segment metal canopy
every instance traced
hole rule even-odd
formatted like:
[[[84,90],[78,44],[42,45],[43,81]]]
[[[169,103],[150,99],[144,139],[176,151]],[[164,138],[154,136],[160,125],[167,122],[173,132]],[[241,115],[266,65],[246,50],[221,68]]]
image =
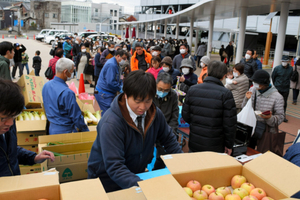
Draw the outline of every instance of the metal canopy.
[[[242,7],[248,7],[248,15],[259,15],[266,14],[270,13],[270,6],[273,2],[274,4],[275,11],[280,11],[282,2],[289,2],[292,10],[300,9],[300,0],[239,0],[203,0],[181,11],[174,14],[166,14],[166,17],[159,18],[151,20],[140,21],[130,22],[121,22],[115,24],[121,25],[125,25],[145,23],[152,23],[157,22],[157,24],[165,24],[165,19],[167,22],[167,24],[175,24],[178,17],[180,23],[185,23],[190,22],[193,16],[194,22],[203,21],[209,21],[210,15],[215,15],[215,20],[229,18],[240,17],[240,12]]]

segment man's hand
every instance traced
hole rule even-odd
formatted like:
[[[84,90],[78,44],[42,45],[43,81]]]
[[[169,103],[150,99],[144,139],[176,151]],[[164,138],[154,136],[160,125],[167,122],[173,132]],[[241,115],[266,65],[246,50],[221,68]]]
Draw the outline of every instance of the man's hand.
[[[260,117],[264,119],[270,119],[272,116],[272,112],[270,110],[270,115],[262,115],[261,113]]]
[[[54,154],[51,152],[44,150],[44,151],[37,155],[36,156],[34,160],[35,163],[41,163],[45,161],[47,159],[51,159],[52,163],[55,159]]]
[[[185,80],[184,76],[182,75],[179,80],[180,82],[184,82]]]
[[[246,98],[249,99],[251,98],[252,94],[252,92],[248,91],[246,94]]]
[[[233,81],[231,82],[235,85],[238,84],[237,81]]]
[[[224,154],[225,152],[226,154],[231,155],[232,151],[233,150],[226,147],[225,148]]]

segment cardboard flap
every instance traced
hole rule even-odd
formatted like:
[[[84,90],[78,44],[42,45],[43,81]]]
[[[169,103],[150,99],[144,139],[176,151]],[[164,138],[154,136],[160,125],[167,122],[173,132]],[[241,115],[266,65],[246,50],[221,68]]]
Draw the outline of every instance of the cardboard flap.
[[[92,200],[99,200],[99,199],[103,200],[107,200],[109,199],[99,179],[95,179],[89,179],[80,181],[76,181],[68,183],[61,184],[60,186],[61,196],[61,200],[81,200],[85,199]]]
[[[120,190],[119,191],[107,193],[108,196],[110,200],[121,200],[119,199],[126,200],[147,200],[142,191],[141,188],[137,187],[132,187],[132,188]]]
[[[58,145],[49,146],[47,147],[43,147],[43,150],[47,150],[49,151],[58,153],[67,155],[70,154],[76,154],[76,152],[83,153],[90,152],[91,148],[92,148],[93,142],[83,142],[81,143],[70,144]]]
[[[178,200],[189,200],[191,199],[178,183],[173,177],[172,175],[167,175],[159,177],[138,182],[138,183],[142,190],[147,200],[163,200],[167,199]]]
[[[247,170],[264,180],[278,191],[279,191],[287,197],[290,197],[296,193],[300,191],[300,168],[297,166],[282,158],[271,152],[268,152],[243,165],[246,172]]]
[[[96,139],[97,133],[96,131],[89,131],[91,132],[87,132],[69,133],[63,134],[51,135],[39,136],[38,139],[39,144],[43,144],[51,142],[55,142],[70,143],[86,142],[93,141]]]

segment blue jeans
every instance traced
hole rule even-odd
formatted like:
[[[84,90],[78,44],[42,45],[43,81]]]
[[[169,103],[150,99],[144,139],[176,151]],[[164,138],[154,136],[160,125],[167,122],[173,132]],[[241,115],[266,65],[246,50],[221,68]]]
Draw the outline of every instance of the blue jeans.
[[[112,102],[115,96],[115,95],[99,92],[97,93],[99,94],[95,94],[95,97],[102,112],[101,111],[101,116],[103,116],[105,112],[109,109]]]
[[[298,96],[299,94],[299,90],[297,89],[293,89],[293,102],[296,103],[297,101]]]
[[[26,67],[27,75],[29,74],[29,70],[28,63],[24,64],[22,64],[22,69],[24,69],[24,65]]]

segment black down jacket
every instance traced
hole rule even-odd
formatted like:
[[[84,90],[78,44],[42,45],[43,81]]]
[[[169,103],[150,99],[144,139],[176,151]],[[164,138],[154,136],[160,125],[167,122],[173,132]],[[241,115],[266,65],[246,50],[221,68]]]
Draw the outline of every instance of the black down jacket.
[[[223,86],[222,82],[219,79],[209,76],[205,79],[203,84],[199,84],[191,87],[188,92],[183,105],[183,111],[182,116],[185,121],[190,124],[190,128],[189,147],[191,151],[196,152],[203,151],[224,152],[226,146],[229,150],[233,147],[236,130],[237,118],[235,101],[231,92]]]

